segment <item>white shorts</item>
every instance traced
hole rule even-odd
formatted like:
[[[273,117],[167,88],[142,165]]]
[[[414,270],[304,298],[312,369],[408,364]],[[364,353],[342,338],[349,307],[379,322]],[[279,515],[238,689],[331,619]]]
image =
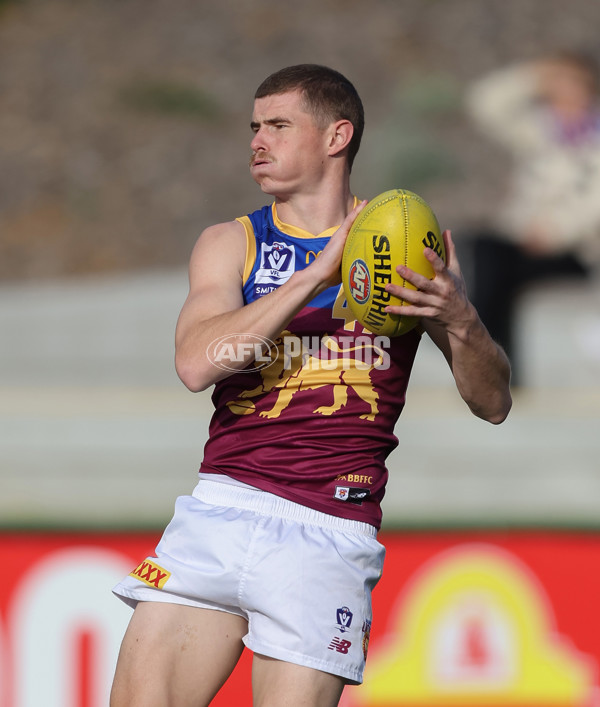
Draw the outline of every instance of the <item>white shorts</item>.
[[[341,676],[351,683],[362,683],[372,618],[371,592],[381,575],[385,550],[376,538],[376,529],[368,524],[339,518],[315,511],[265,492],[202,479],[191,495],[177,498],[174,516],[156,549],[156,556],[148,558],[114,588],[114,592],[133,607],[139,601],[162,601],[229,612],[248,619],[248,632],[243,640],[246,646],[256,653]]]

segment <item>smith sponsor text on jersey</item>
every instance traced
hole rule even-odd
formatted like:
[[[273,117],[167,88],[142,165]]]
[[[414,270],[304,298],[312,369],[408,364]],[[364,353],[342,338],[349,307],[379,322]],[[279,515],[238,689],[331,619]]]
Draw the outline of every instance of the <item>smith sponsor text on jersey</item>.
[[[222,474],[328,514],[363,521],[379,527],[381,520],[380,504],[387,479],[385,459],[398,442],[393,429],[403,407],[408,380],[420,338],[416,329],[392,340],[366,331],[353,319],[340,285],[322,292],[296,315],[271,349],[272,363],[257,370],[252,366],[217,382],[213,394],[215,410],[200,472]],[[306,267],[327,243],[335,228],[316,236],[279,221],[274,204],[239,219],[247,233],[247,249],[243,288],[245,304],[253,301],[285,283],[293,273]],[[350,503],[338,497],[341,477],[353,478],[353,491],[362,503]],[[381,256],[387,255],[383,242]]]

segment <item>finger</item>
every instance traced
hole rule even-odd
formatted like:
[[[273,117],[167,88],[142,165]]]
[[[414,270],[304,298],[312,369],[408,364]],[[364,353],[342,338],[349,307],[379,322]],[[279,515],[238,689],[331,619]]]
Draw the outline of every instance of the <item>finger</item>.
[[[418,289],[426,291],[432,289],[432,280],[421,274],[414,271],[406,266],[400,265],[396,267],[397,273],[406,281]],[[391,291],[389,287],[398,287],[398,285],[394,285],[391,283],[385,288]]]
[[[366,205],[368,202],[364,200],[356,205],[347,215],[344,219],[341,224],[332,237],[332,238],[341,239],[345,241],[356,218]]]
[[[368,204],[367,200],[363,200],[356,205],[349,213],[343,221],[342,226],[347,228],[349,230],[358,215],[364,208]]]
[[[432,295],[423,291],[397,285],[392,285],[386,290],[395,298],[401,301],[420,306],[430,306],[435,300],[435,295]]]
[[[411,304],[405,304],[401,305],[389,305],[384,308],[385,313],[400,315],[404,317],[435,318],[438,314],[437,308],[431,307],[423,307]]]
[[[328,274],[326,271],[326,277],[334,276],[336,281],[332,284],[338,284],[341,278],[340,269],[341,261],[346,241],[353,223],[358,215],[368,202],[364,200],[359,203],[351,210],[331,237],[329,241],[323,250],[323,254],[319,258],[314,260],[311,267],[321,270],[332,271]]]
[[[429,248],[425,248],[424,255],[427,260],[428,260],[432,267],[436,276],[442,275],[448,267],[448,255],[446,255],[446,261],[444,261],[436,252]]]

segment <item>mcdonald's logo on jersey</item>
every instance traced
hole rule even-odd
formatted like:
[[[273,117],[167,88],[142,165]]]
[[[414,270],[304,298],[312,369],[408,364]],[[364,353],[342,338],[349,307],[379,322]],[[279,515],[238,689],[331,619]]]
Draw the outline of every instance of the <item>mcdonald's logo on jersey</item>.
[[[312,250],[310,250],[306,252],[305,260],[305,264],[307,265],[311,262],[315,260],[322,252],[322,250],[316,252]]]

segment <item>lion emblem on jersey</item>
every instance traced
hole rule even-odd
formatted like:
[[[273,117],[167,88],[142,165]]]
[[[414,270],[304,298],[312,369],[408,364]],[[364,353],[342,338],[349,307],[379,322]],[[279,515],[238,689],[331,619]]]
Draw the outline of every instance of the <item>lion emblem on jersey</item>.
[[[371,377],[373,369],[380,367],[386,360],[387,354],[369,339],[363,344],[347,348],[341,348],[338,342],[330,336],[324,336],[321,340],[321,354],[325,348],[330,352],[329,356],[317,355],[312,351],[304,348],[298,355],[290,356],[286,348],[286,337],[292,337],[291,333],[286,331],[276,341],[271,353],[273,363],[259,370],[263,381],[257,387],[242,392],[239,398],[226,403],[231,412],[238,415],[252,414],[257,410],[251,399],[271,393],[270,400],[275,396],[274,402],[270,408],[259,413],[262,418],[278,418],[292,403],[294,396],[320,388],[331,388],[331,404],[317,406],[312,412],[322,415],[331,415],[347,404],[350,388],[368,407],[368,412],[361,415],[361,419],[373,421],[378,412],[378,394],[374,389]],[[364,355],[367,348],[372,363],[365,365],[364,361],[370,359]]]

